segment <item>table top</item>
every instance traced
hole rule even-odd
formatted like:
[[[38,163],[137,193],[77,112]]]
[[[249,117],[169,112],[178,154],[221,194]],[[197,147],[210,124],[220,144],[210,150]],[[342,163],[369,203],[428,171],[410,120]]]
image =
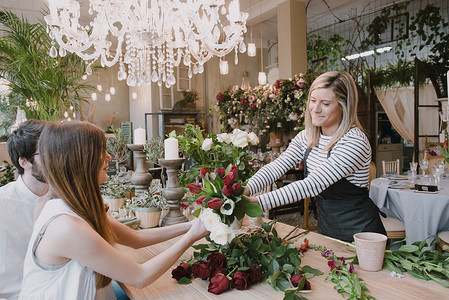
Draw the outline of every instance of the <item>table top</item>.
[[[441,180],[440,190],[436,194],[430,193],[417,193],[412,189],[391,188],[392,181],[381,178],[371,181],[370,193],[370,197],[377,206],[385,213],[389,216],[399,219],[404,222],[407,239],[406,243],[411,244],[416,241],[421,241],[425,239],[429,242],[441,231],[449,230],[449,180],[445,179]],[[406,180],[401,183],[406,184]]]
[[[189,259],[194,250],[191,246],[181,257],[175,265],[152,284],[142,289],[138,289],[124,284],[119,284],[131,299],[173,299],[178,300],[183,299],[230,299],[234,300],[238,297],[245,297],[245,299],[283,299],[283,292],[275,291],[265,280],[260,283],[250,286],[248,290],[240,291],[235,289],[229,290],[219,295],[215,295],[207,291],[209,281],[197,278],[187,285],[180,285],[171,277],[171,272],[182,260]],[[380,272],[370,272],[359,269],[359,265],[355,265],[356,274],[364,280],[371,295],[379,299],[442,299],[448,296],[449,289],[443,287],[435,282],[418,279],[406,273],[404,278],[392,277],[386,266]],[[308,299],[344,299],[333,289],[334,283],[325,280],[329,271],[326,259],[321,256],[320,252],[309,249],[303,256],[301,266],[309,265],[324,272],[324,274],[310,279],[312,291],[303,295]],[[295,244],[298,248],[303,242],[304,237],[308,238],[310,243],[326,247],[339,256],[350,257],[354,255],[350,250],[354,248],[337,241],[329,239],[322,235],[310,231],[308,234],[299,238]],[[122,251],[137,262],[142,263],[152,258],[174,244],[177,238],[168,241],[137,250],[120,245],[116,246]],[[284,236],[292,230],[292,226],[280,223],[276,223],[276,228],[280,236]],[[206,243],[205,238],[197,243]],[[298,232],[304,231],[298,228]]]

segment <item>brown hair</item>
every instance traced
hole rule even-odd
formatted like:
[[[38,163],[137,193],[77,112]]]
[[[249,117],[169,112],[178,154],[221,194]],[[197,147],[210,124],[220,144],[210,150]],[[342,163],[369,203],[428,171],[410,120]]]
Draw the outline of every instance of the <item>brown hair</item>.
[[[43,129],[39,142],[39,149],[43,174],[50,186],[50,191],[53,196],[60,198],[78,215],[82,218],[101,236],[110,244],[114,244],[114,236],[105,211],[99,185],[99,173],[104,163],[106,148],[105,134],[101,129],[87,122],[72,121],[74,122],[53,123]],[[96,277],[96,288],[103,288],[110,283],[111,279],[97,272]]]
[[[314,80],[309,91],[306,111],[305,116],[305,125],[308,141],[308,147],[313,147],[318,145],[321,128],[313,125],[309,108],[311,94],[314,90],[322,88],[330,88],[334,92],[342,111],[342,119],[337,130],[323,150],[328,151],[336,144],[341,137],[349,131],[352,127],[356,126],[363,131],[357,116],[358,94],[356,85],[352,77],[347,72],[331,71],[321,75]]]

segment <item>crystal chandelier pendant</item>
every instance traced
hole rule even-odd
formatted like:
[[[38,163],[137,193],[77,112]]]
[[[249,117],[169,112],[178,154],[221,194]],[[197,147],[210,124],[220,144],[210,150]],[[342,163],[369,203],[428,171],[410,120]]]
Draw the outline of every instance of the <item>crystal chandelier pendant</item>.
[[[88,63],[86,74],[92,74],[91,64],[99,60],[101,66],[110,67],[119,62],[120,66],[117,76],[120,81],[125,80],[129,86],[138,86],[144,82],[156,82],[161,86],[163,82],[168,86],[172,86],[177,82],[172,70],[182,62],[189,69],[188,73],[189,79],[194,74],[204,72],[204,63],[214,56],[223,57],[234,50],[243,54],[247,49],[242,37],[247,30],[246,23],[249,14],[241,12],[239,0],[221,1],[199,0],[179,1],[175,0],[155,1],[141,0],[127,1],[119,0],[113,1],[114,5],[100,5],[98,0],[89,0],[89,16],[81,16],[80,1],[74,0],[68,1],[48,0],[49,14],[45,16],[49,34],[52,40],[49,56],[53,57],[66,55],[67,51],[71,53],[75,53]],[[57,50],[55,43],[59,46]]]
[[[229,61],[220,60],[219,68],[221,76],[222,75],[227,75],[229,71],[228,62]]]

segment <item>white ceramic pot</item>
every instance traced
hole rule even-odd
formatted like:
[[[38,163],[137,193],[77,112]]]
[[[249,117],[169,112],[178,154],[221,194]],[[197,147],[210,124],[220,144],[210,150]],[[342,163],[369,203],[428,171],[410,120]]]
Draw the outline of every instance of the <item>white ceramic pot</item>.
[[[118,212],[120,207],[123,207],[125,204],[125,198],[115,198],[111,196],[103,196],[103,200],[107,203],[111,212]]]
[[[161,217],[162,210],[156,208],[152,208],[136,207],[135,212],[137,219],[139,219],[140,223],[140,228],[150,228],[159,226],[159,224]]]

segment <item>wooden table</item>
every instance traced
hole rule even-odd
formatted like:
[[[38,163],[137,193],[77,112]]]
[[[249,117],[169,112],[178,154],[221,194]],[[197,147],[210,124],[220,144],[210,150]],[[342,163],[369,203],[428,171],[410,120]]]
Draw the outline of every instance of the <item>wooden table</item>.
[[[185,300],[190,299],[194,300],[207,299],[229,299],[234,300],[238,298],[247,300],[252,299],[283,299],[283,292],[276,291],[265,281],[259,284],[252,285],[248,290],[242,291],[235,289],[229,290],[219,295],[215,295],[207,291],[209,281],[197,278],[187,285],[180,285],[171,277],[171,271],[179,264],[181,260],[190,258],[194,248],[189,248],[175,265],[160,278],[150,285],[140,290],[128,285],[120,284],[124,290],[131,299],[164,299]],[[443,287],[433,281],[426,281],[415,278],[411,275],[406,273],[403,279],[390,276],[390,272],[386,267],[378,272],[370,272],[362,270],[356,264],[355,269],[357,274],[366,282],[371,295],[379,299],[446,299],[449,289]],[[329,270],[326,259],[321,256],[320,252],[309,249],[303,257],[301,266],[308,265],[321,270],[324,274],[311,279],[312,292],[304,295],[307,299],[345,299],[333,289],[334,283],[325,280]],[[347,250],[353,248],[336,241],[328,239],[324,236],[310,231],[306,236],[302,235],[295,244],[300,247],[305,236],[313,244],[322,245],[333,251],[339,256],[351,257],[353,253]],[[169,241],[156,245],[136,250],[119,245],[117,247],[138,262],[142,263],[160,253],[172,245],[177,239]],[[276,228],[280,236],[285,236],[293,227],[285,224],[277,223]],[[198,243],[206,243],[204,239]],[[303,229],[297,229],[299,233]]]

